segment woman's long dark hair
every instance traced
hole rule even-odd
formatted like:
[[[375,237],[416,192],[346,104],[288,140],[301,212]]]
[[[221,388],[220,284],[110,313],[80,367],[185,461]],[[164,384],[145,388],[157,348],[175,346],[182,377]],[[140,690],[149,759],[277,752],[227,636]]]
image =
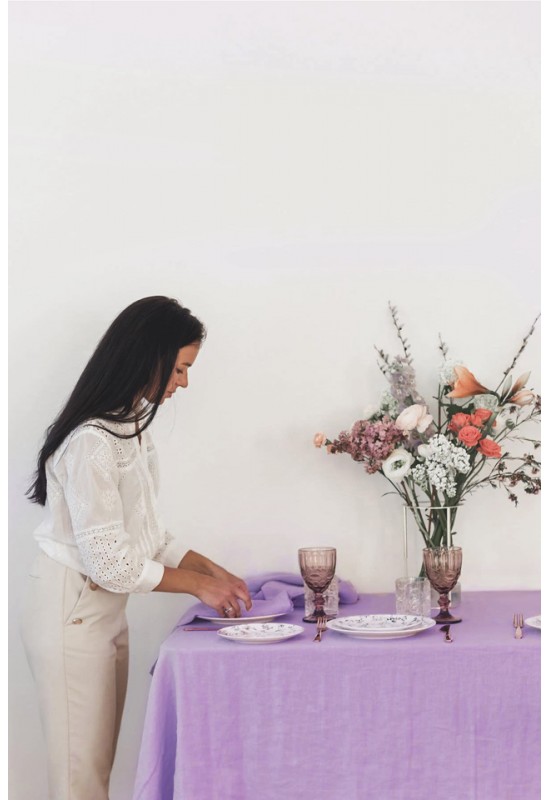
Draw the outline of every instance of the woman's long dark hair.
[[[82,373],[65,406],[47,431],[44,444],[40,452],[34,481],[26,493],[31,501],[45,505],[47,492],[45,466],[47,460],[77,426],[91,419],[120,422],[136,422],[136,432],[124,437],[129,439],[139,434],[151,423],[156,413],[175,365],[178,352],[181,348],[204,340],[206,332],[202,323],[175,300],[164,296],[153,296],[136,301],[120,313],[107,330]],[[149,402],[137,407],[136,402],[146,396]]]

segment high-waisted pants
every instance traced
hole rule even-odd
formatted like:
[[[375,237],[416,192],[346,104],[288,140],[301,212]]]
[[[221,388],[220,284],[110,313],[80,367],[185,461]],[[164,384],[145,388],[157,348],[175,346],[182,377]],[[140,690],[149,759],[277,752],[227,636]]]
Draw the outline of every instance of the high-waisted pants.
[[[128,595],[109,592],[91,581],[89,577],[62,565],[41,552],[31,566],[21,624],[21,632],[31,670],[37,686],[40,714],[46,742],[50,800],[108,800],[109,777],[113,763],[126,692],[128,672],[128,630],[125,609]]]

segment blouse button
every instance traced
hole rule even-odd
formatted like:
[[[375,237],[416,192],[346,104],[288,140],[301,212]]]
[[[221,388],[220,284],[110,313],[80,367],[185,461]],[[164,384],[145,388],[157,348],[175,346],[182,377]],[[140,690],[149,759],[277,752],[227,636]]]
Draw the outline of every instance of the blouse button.
[[[97,590],[98,586],[97,584],[91,581],[89,585],[90,589],[93,591]]]
[[[83,620],[80,618],[75,618],[72,620],[72,624],[78,625],[82,624]]]

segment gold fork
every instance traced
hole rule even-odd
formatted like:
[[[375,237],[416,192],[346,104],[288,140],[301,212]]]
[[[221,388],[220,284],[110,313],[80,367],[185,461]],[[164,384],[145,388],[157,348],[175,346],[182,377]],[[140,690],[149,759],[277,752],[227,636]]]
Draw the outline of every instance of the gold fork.
[[[321,642],[322,634],[327,628],[326,624],[327,620],[326,616],[321,616],[317,618],[317,632],[315,637],[313,641]]]
[[[523,638],[522,627],[523,629],[524,621],[523,614],[519,613],[513,615],[513,625],[515,629],[515,639],[519,639]]]

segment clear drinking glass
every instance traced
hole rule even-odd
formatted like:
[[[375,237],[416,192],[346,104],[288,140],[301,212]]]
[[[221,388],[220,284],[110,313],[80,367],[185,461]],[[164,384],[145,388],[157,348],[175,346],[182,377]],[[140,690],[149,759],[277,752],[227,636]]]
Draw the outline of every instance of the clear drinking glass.
[[[336,547],[310,547],[298,549],[300,571],[305,583],[314,593],[314,611],[309,615],[304,616],[302,621],[316,623],[319,616],[324,616],[328,619],[333,619],[336,615],[325,613],[323,592],[324,593],[334,577],[336,565]]]
[[[419,577],[402,577],[395,580],[396,613],[401,614],[430,617],[431,613],[431,587],[428,579]]]

